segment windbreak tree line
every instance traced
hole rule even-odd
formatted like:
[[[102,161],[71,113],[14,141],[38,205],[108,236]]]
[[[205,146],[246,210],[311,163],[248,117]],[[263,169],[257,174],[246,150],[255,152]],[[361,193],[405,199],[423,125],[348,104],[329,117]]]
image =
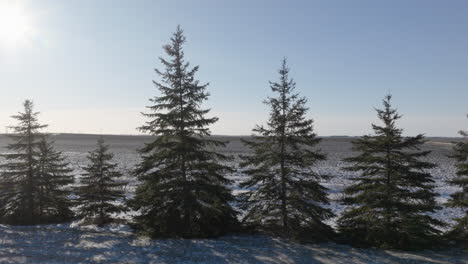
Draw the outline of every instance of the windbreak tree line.
[[[273,95],[264,101],[270,111],[267,124],[254,126],[252,138],[243,142],[252,151],[240,157],[240,170],[246,177],[240,184],[244,191],[235,197],[231,191],[233,183],[228,177],[236,169],[228,165],[234,158],[216,151],[227,143],[210,138],[209,126],[218,121],[203,104],[209,98],[208,83],[201,83],[196,76],[200,67],[192,67],[186,59],[183,47],[187,39],[179,26],[167,45],[163,47],[167,57],[159,58],[163,68],[155,70],[160,79],[153,82],[159,91],[144,114],[148,121],[139,129],[154,136],[152,141],[139,150],[141,158],[134,171],[139,183],[134,196],[128,202],[122,187],[126,185],[109,149],[102,138],[98,140],[96,149],[88,153],[88,162],[83,168],[84,172],[79,179],[74,179],[73,172],[62,153],[54,149],[53,142],[41,130],[47,126],[39,123],[31,101],[24,102],[24,111],[12,117],[19,123],[13,129],[7,151],[3,156],[6,162],[0,166],[0,223],[29,225],[69,221],[77,217],[88,223],[100,225],[111,223],[129,208],[135,211],[131,224],[139,232],[158,238],[198,238],[215,237],[234,232],[260,232],[302,241],[314,241],[338,238],[356,245],[386,248],[415,249],[429,247],[441,237],[441,229],[445,224],[430,215],[441,207],[436,202],[435,184],[429,170],[436,166],[425,159],[430,152],[421,150],[426,138],[422,135],[406,137],[396,123],[401,117],[392,106],[390,94],[383,99],[383,109],[376,109],[380,124],[372,124],[373,134],[364,136],[352,142],[357,155],[345,159],[348,165],[345,170],[354,173],[350,185],[344,188],[341,202],[347,207],[338,218],[336,230],[329,225],[331,219],[336,216],[331,210],[325,180],[334,175],[318,174],[317,165],[328,157],[318,149],[320,141],[314,129],[314,121],[308,115],[307,99],[296,92],[296,86],[285,58],[278,71],[279,79],[269,84]],[[452,157],[457,161],[457,175],[449,183],[461,189],[451,195],[446,205],[463,210],[464,216],[455,220],[456,224],[447,237],[462,242],[467,240],[467,211],[468,141],[456,143]]]
[[[163,48],[169,58],[159,58],[164,69],[155,69],[161,80],[153,82],[161,94],[150,100],[149,113],[144,114],[149,120],[140,130],[156,136],[154,140],[141,149],[142,160],[135,171],[141,183],[130,205],[139,213],[135,220],[135,228],[141,232],[157,237],[181,237],[185,238],[218,236],[234,230],[237,224],[249,231],[258,231],[305,241],[328,239],[334,236],[334,230],[327,223],[334,215],[328,207],[327,188],[321,183],[331,175],[320,175],[316,170],[317,163],[327,158],[316,146],[321,141],[314,132],[313,120],[307,117],[306,99],[295,92],[295,83],[289,76],[289,69],[284,59],[279,72],[279,81],[269,83],[274,96],[264,101],[270,108],[270,117],[266,125],[257,125],[253,130],[253,137],[243,143],[251,149],[251,154],[241,156],[240,168],[247,178],[239,185],[246,190],[234,199],[229,188],[230,182],[225,175],[231,170],[223,165],[229,158],[214,152],[212,146],[223,146],[221,142],[210,140],[208,126],[218,120],[209,116],[209,109],[202,109],[202,104],[208,97],[207,84],[200,84],[195,75],[198,71],[198,66],[190,68],[182,48],[186,40],[179,26],[168,44]],[[371,125],[376,135],[367,135],[352,143],[359,154],[346,160],[351,165],[346,169],[359,174],[344,191],[343,203],[348,207],[338,220],[338,231],[343,239],[357,245],[390,248],[416,249],[430,246],[441,234],[440,228],[445,224],[429,215],[439,208],[435,201],[434,182],[429,170],[436,166],[423,159],[431,152],[420,150],[425,141],[424,136],[406,137],[396,123],[400,116],[391,106],[391,95],[383,100],[384,109],[377,109],[377,114],[383,125]],[[466,206],[466,195],[457,193],[452,196],[451,205],[459,207]],[[460,156],[459,175],[464,175],[466,156]],[[459,228],[466,231],[466,219],[461,218]],[[464,187],[463,178],[450,182]],[[232,208],[234,201],[240,212]]]

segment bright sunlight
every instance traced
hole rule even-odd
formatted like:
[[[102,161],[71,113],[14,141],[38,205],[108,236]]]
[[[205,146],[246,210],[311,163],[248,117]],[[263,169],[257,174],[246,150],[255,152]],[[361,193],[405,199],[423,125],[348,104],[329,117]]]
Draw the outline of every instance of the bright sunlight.
[[[20,1],[16,1],[0,0],[0,46],[11,48],[15,48],[22,45],[27,44],[28,40],[32,38],[35,33],[34,22],[33,24],[32,17],[28,13],[24,6],[22,6]]]

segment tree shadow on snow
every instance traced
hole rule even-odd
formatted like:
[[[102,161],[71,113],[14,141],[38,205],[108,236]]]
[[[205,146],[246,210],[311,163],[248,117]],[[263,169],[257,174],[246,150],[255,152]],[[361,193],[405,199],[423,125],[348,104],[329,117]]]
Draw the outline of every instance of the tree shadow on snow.
[[[324,264],[329,263],[434,263],[466,263],[466,258],[462,259],[462,255],[430,252],[414,253],[387,251],[368,249],[358,249],[348,246],[329,243],[302,245],[264,236],[228,236],[218,239],[194,239],[190,240],[176,239],[154,240],[136,237],[129,232],[102,230],[85,230],[58,225],[57,226],[17,227],[0,226],[0,263],[123,263],[217,263],[221,264],[234,263],[269,263],[273,264],[290,263]]]

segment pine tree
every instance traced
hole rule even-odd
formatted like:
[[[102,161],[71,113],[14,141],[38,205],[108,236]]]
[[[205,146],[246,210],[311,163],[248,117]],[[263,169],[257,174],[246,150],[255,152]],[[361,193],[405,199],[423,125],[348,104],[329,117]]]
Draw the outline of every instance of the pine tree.
[[[63,222],[69,220],[73,217],[73,213],[71,210],[72,203],[69,197],[71,194],[71,189],[70,185],[75,182],[71,173],[73,170],[69,168],[69,164],[61,152],[55,150],[52,144],[45,135],[43,137],[38,146],[38,169],[37,167],[38,177],[37,185],[38,191],[38,198],[39,216],[43,222]]]
[[[367,135],[353,142],[354,148],[360,154],[345,160],[353,164],[347,170],[360,173],[359,177],[352,178],[353,184],[344,190],[344,203],[349,206],[342,215],[338,222],[339,230],[353,242],[363,245],[390,248],[410,249],[429,246],[440,233],[437,227],[444,224],[427,214],[433,212],[438,208],[435,201],[434,182],[428,170],[436,165],[421,160],[431,152],[419,150],[425,141],[422,134],[412,137],[402,137],[402,130],[396,127],[396,121],[401,117],[396,110],[391,108],[391,96],[387,95],[383,101],[384,109],[376,109],[379,119],[383,122],[382,126],[372,124],[375,136]]]
[[[112,215],[126,211],[122,200],[126,197],[122,187],[127,183],[119,179],[123,176],[117,169],[118,165],[112,162],[114,155],[109,150],[109,146],[105,144],[103,137],[98,139],[96,150],[89,152],[88,157],[89,164],[84,169],[85,173],[81,176],[79,186],[76,187],[76,193],[78,197],[76,200],[78,217],[84,219],[86,223],[93,223],[102,226],[115,220]]]
[[[37,169],[39,153],[38,152],[38,147],[40,143],[40,130],[47,126],[39,124],[37,117],[39,113],[33,111],[33,101],[27,100],[23,104],[24,108],[24,112],[20,112],[12,117],[18,121],[18,125],[11,127],[14,133],[10,135],[13,142],[6,147],[10,153],[2,155],[6,159],[6,163],[0,166],[1,171],[0,178],[0,219],[2,223],[32,225],[40,222],[39,214],[40,216],[39,208],[37,204],[38,198],[38,184]]]
[[[325,155],[315,149],[320,140],[316,135],[313,128],[313,120],[306,117],[308,109],[305,105],[307,100],[294,92],[295,82],[289,78],[289,70],[284,59],[279,73],[280,77],[279,82],[270,82],[271,89],[278,97],[270,98],[264,102],[271,107],[270,117],[266,126],[257,126],[252,131],[257,134],[251,141],[244,141],[247,146],[253,150],[253,154],[244,156],[241,165],[248,176],[247,180],[241,183],[241,187],[248,188],[247,192],[241,195],[242,208],[247,210],[243,220],[247,225],[251,225],[264,231],[274,231],[278,234],[300,239],[320,239],[329,238],[333,230],[322,222],[334,216],[331,210],[323,207],[329,203],[327,196],[327,190],[319,181],[327,177],[314,171],[316,163],[326,159]]]
[[[151,236],[166,237],[212,237],[221,235],[231,230],[236,222],[236,213],[229,204],[234,198],[226,186],[232,182],[224,176],[231,170],[221,163],[229,158],[215,151],[213,147],[223,147],[225,143],[211,139],[208,126],[217,122],[218,117],[207,118],[210,109],[202,109],[201,104],[210,96],[206,91],[207,84],[200,84],[194,75],[198,72],[199,66],[191,68],[184,58],[183,44],[187,41],[180,26],[171,38],[171,44],[163,46],[170,59],[159,58],[165,70],[155,70],[163,81],[154,83],[162,95],[149,100],[154,104],[148,107],[151,112],[143,115],[152,119],[139,129],[156,137],[141,149],[142,161],[137,167],[135,172],[142,184],[137,188],[135,198],[132,202],[133,207],[141,214],[136,219],[135,227]]]
[[[461,189],[451,195],[447,205],[454,208],[459,208],[465,212],[464,216],[460,218],[456,219],[457,223],[454,227],[450,234],[454,238],[461,241],[468,241],[468,132],[460,131],[459,133],[464,137],[464,141],[456,143],[454,147],[454,153],[452,156],[457,162],[456,166],[457,168],[456,177],[450,180],[449,184],[460,187]]]

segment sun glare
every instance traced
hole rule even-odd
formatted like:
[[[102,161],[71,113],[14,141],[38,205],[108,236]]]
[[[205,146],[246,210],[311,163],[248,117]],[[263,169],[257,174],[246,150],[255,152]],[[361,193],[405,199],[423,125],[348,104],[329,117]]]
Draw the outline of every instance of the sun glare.
[[[19,1],[14,1],[0,0],[0,46],[11,48],[17,47],[20,45],[24,45],[33,35],[35,31],[30,17],[25,8],[21,5]]]

